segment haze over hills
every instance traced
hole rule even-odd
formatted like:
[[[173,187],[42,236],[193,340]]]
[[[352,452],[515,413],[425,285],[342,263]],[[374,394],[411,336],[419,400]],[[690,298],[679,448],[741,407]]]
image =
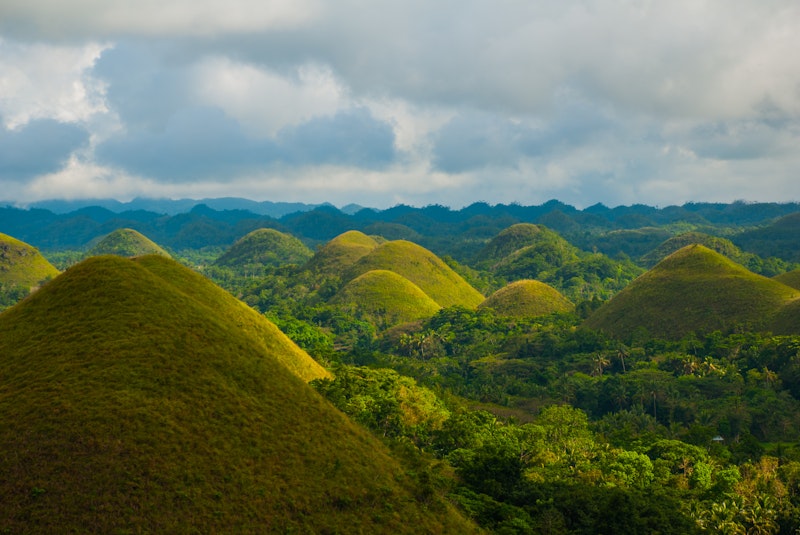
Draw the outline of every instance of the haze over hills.
[[[169,253],[138,231],[128,228],[116,230],[104,237],[87,252],[88,256],[113,255],[128,257],[141,256],[151,254],[155,254],[167,257],[172,257]]]
[[[25,301],[0,315],[0,412],[0,450],[14,455],[0,455],[0,500],[4,505],[0,529],[11,532],[315,532],[470,533],[476,529],[436,496],[420,492],[379,442],[325,401],[284,365],[286,342],[255,327],[255,312],[251,324],[243,324],[248,308],[243,304],[238,308],[206,279],[166,258],[151,255],[134,261],[112,256],[92,257],[68,270]]]
[[[701,245],[689,245],[672,254],[636,280],[592,314],[585,322],[586,327],[605,331],[617,337],[628,337],[638,329],[644,329],[652,336],[669,339],[677,339],[693,331],[706,332],[730,329],[738,324],[756,330],[770,330],[770,323],[783,306],[800,297],[800,292],[779,282],[753,273],[720,254]]]

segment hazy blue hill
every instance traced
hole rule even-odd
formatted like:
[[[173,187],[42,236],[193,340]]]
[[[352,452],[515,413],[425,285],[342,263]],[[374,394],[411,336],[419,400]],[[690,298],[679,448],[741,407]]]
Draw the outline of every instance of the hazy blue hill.
[[[645,329],[653,336],[669,339],[677,339],[691,332],[725,331],[738,326],[760,330],[769,329],[771,319],[789,302],[800,296],[800,292],[776,281],[755,274],[720,254],[701,245],[689,245],[672,254],[646,273],[635,280],[591,315],[585,322],[586,327],[605,331],[615,336],[624,338],[639,329]]]
[[[113,255],[128,257],[140,256],[150,254],[155,254],[170,257],[170,254],[144,235],[137,231],[129,228],[116,230],[104,237],[87,252],[88,256]]]
[[[16,533],[469,533],[477,530],[441,499],[416,487],[377,439],[347,419],[281,363],[272,344],[261,344],[226,313],[227,306],[210,306],[191,292],[199,283],[201,295],[207,288],[172,260],[149,256],[137,262],[113,256],[93,257],[68,270],[30,298],[0,315],[0,459],[0,531]]]
[[[216,265],[233,267],[256,266],[279,266],[287,264],[303,264],[313,256],[313,252],[297,238],[273,229],[257,229],[247,234],[236,242],[215,261]]]

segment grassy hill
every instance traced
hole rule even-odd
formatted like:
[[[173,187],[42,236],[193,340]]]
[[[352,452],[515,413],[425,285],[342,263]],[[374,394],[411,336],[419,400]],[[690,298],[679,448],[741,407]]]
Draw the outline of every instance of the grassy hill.
[[[796,289],[800,289],[800,269],[792,271],[775,276],[773,279],[789,286]]]
[[[369,271],[376,270],[389,270],[401,275],[413,283],[442,307],[460,305],[472,308],[477,307],[485,298],[432,252],[416,244],[403,240],[385,242],[357,261],[345,274],[344,279],[351,280]]]
[[[351,230],[339,235],[321,247],[305,265],[307,269],[317,272],[337,275],[341,275],[343,271],[376,248],[380,244],[375,239],[360,232]]]
[[[141,256],[151,254],[155,254],[167,257],[170,257],[169,253],[138,231],[128,228],[122,228],[114,231],[104,237],[87,252],[88,256],[112,255],[127,257]]]
[[[700,244],[725,256],[739,263],[742,263],[743,257],[742,251],[729,240],[713,236],[699,232],[692,231],[686,232],[670,238],[648,253],[642,256],[640,260],[645,266],[652,267],[665,258],[676,251],[686,246],[694,244]]]
[[[477,253],[474,260],[477,265],[492,265],[520,249],[546,241],[552,240],[554,236],[559,236],[542,225],[527,223],[518,223],[507,228],[489,241],[486,246]]]
[[[371,270],[350,281],[331,299],[330,303],[339,305],[353,312],[359,311],[370,321],[379,327],[384,328],[433,316],[441,307],[415,284],[402,276],[387,270]]]
[[[545,274],[551,274],[560,267],[578,260],[578,249],[556,233],[541,225],[522,223],[507,228],[490,241],[476,256],[475,265],[491,270],[508,280],[518,280],[540,278]]]
[[[313,252],[297,238],[273,229],[263,228],[249,233],[236,242],[215,261],[216,265],[232,267],[257,266],[278,266],[288,264],[303,264],[313,256]]]
[[[6,288],[13,287],[20,287],[28,291],[33,287],[37,286],[43,281],[58,275],[59,271],[49,262],[32,246],[5,234],[0,234],[0,287]]]
[[[512,283],[498,290],[483,302],[480,306],[491,308],[502,315],[517,317],[532,317],[550,314],[554,312],[566,312],[574,309],[574,305],[558,291],[547,284],[534,280],[521,280]]]
[[[280,362],[275,353],[282,344],[262,343],[239,325],[240,316],[228,317],[226,307],[204,302],[214,294],[172,261],[150,257],[137,262],[117,257],[94,257],[73,267],[26,300],[0,315],[0,471],[0,532],[19,533],[470,533],[476,529],[437,496],[417,487],[377,440],[347,419]]]
[[[590,328],[603,330],[615,336],[625,337],[642,327],[654,336],[675,340],[692,331],[705,332],[730,329],[737,325],[744,325],[756,329],[768,329],[771,320],[786,303],[800,296],[800,292],[778,282],[753,273],[720,254],[700,245],[690,245],[674,253],[634,281],[587,319],[585,325]]]
[[[800,211],[783,217],[764,227],[746,231],[734,237],[733,241],[743,250],[757,254],[762,257],[776,257],[793,262],[800,262]]]
[[[768,329],[775,334],[782,335],[795,335],[800,334],[800,297],[784,305],[770,322]]]

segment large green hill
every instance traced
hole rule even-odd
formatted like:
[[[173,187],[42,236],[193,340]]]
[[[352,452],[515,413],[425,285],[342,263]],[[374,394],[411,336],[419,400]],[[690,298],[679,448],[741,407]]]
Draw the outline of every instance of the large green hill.
[[[37,286],[43,281],[58,275],[59,271],[49,262],[32,246],[5,234],[0,234],[0,287],[4,288],[17,287],[24,288],[27,292],[33,287]]]
[[[435,495],[416,487],[380,442],[345,417],[284,366],[276,354],[283,344],[261,343],[233,317],[206,299],[213,294],[173,262],[149,257],[139,262],[116,257],[94,257],[73,267],[26,300],[0,316],[0,532],[17,533],[460,533],[475,529]]]
[[[132,257],[153,254],[169,257],[171,256],[167,252],[151,240],[139,232],[129,228],[123,228],[114,231],[104,237],[88,251],[88,256],[110,255],[114,255],[126,257]]]
[[[396,240],[382,244],[356,262],[346,273],[344,279],[351,280],[369,271],[376,270],[390,270],[411,281],[442,307],[460,305],[475,309],[485,298],[438,257],[430,251],[416,244],[403,240]]]
[[[503,231],[490,241],[476,256],[476,266],[487,268],[508,280],[516,280],[540,278],[545,274],[551,274],[560,267],[578,260],[578,249],[554,232],[543,226],[526,223],[512,225]]]
[[[441,307],[417,286],[402,276],[387,270],[371,270],[357,277],[345,285],[330,301],[347,309],[351,312],[363,314],[369,321],[383,328],[433,316]]]
[[[333,275],[341,275],[343,271],[376,248],[380,244],[375,239],[359,231],[351,230],[339,235],[321,247],[307,263],[305,267],[313,271]]]
[[[532,317],[545,315],[555,312],[566,312],[574,309],[574,305],[558,291],[547,284],[534,280],[520,280],[512,283],[498,290],[484,301],[480,306],[491,308],[502,315],[517,317]]]
[[[236,242],[216,260],[215,264],[222,266],[234,267],[257,266],[278,266],[288,264],[303,264],[313,256],[313,252],[297,238],[273,229],[263,228],[249,233]]]
[[[635,280],[587,319],[585,325],[590,328],[603,330],[615,336],[626,337],[638,329],[645,329],[653,336],[669,339],[677,339],[691,332],[706,332],[732,329],[737,326],[746,326],[756,330],[769,329],[771,320],[785,304],[800,296],[800,292],[778,282],[753,273],[720,254],[700,245],[689,245],[672,254],[646,273]]]
[[[709,235],[701,232],[691,231],[674,236],[666,240],[657,247],[648,253],[642,256],[640,260],[645,266],[652,267],[665,258],[676,251],[688,245],[699,244],[717,252],[739,263],[743,263],[743,255],[741,250],[733,244],[730,240]]]

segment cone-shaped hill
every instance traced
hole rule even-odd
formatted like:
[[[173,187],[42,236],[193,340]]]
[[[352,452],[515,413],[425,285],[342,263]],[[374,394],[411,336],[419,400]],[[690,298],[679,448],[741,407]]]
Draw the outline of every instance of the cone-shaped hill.
[[[27,291],[31,288],[37,286],[43,281],[58,275],[59,271],[32,246],[5,234],[0,234],[0,287],[19,287]]]
[[[800,269],[792,271],[775,276],[773,279],[789,286],[796,289],[800,289]]]
[[[487,268],[510,280],[534,279],[544,272],[551,272],[567,264],[578,260],[578,249],[554,232],[541,225],[522,223],[507,228],[490,241],[476,257],[476,265]]]
[[[231,267],[258,266],[279,266],[287,264],[303,264],[313,256],[313,252],[297,238],[273,229],[263,228],[251,232],[237,241],[215,261],[216,265]]]
[[[742,251],[729,240],[713,236],[703,233],[691,231],[683,233],[668,239],[653,250],[641,257],[641,261],[645,266],[652,267],[671,254],[684,247],[694,244],[700,244],[725,256],[735,261],[739,261],[742,256]]]
[[[127,228],[123,228],[114,231],[104,237],[87,252],[88,256],[112,255],[127,257],[132,257],[153,254],[169,257],[171,256],[167,252],[151,240],[139,232],[135,230]]]
[[[639,328],[645,328],[651,335],[667,339],[677,339],[693,331],[704,332],[729,329],[740,323],[753,329],[769,329],[771,321],[784,305],[800,296],[800,292],[781,283],[753,273],[720,254],[700,245],[689,245],[672,254],[646,273],[635,280],[587,319],[584,325],[590,328],[603,330],[615,336],[625,337]]]
[[[335,275],[340,275],[349,267],[380,245],[375,239],[358,231],[351,230],[339,235],[320,248],[306,264],[306,268],[316,272],[327,273]]]
[[[480,306],[494,309],[498,314],[515,317],[532,317],[545,315],[556,312],[567,312],[574,309],[573,303],[555,289],[544,283],[534,280],[520,280],[512,283],[498,290],[484,301]]]
[[[221,307],[211,307],[192,292],[195,280],[170,261],[149,258],[139,262],[104,255],[76,265],[18,305],[0,315],[0,474],[0,529],[13,533],[142,533],[217,533],[472,532],[472,526],[436,496],[422,505],[417,496],[430,497],[415,487],[379,441],[341,414],[280,362],[275,353],[282,344],[260,343]]]
[[[477,307],[484,299],[482,295],[432,252],[414,243],[403,240],[397,240],[384,243],[356,262],[345,274],[344,280],[351,280],[371,270],[387,270],[395,272],[413,283],[442,307],[457,305],[473,308]]]
[[[358,310],[372,323],[384,328],[433,316],[441,307],[416,285],[404,277],[388,270],[371,270],[350,281],[330,300],[330,304],[335,304],[352,311]]]

